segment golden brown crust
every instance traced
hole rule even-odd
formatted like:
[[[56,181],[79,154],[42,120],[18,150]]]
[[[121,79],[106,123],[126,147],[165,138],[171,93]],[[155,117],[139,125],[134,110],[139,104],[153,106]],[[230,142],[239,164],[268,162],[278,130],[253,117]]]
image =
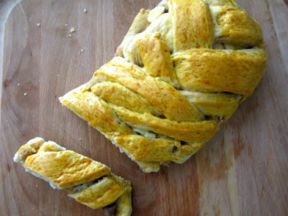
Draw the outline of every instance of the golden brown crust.
[[[75,113],[88,122],[92,126],[98,129],[103,133],[107,135],[108,137],[116,131],[120,134],[128,134],[132,133],[131,129],[124,124],[118,121],[117,116],[113,112],[106,102],[97,97],[93,93],[89,91],[84,87],[79,88],[70,92],[64,97],[60,99],[62,104],[69,107]]]
[[[263,50],[259,49],[251,51],[252,50],[229,50],[195,49],[191,49],[175,55],[174,59],[176,66],[176,72],[180,83],[188,90],[210,92],[227,92],[240,95],[247,96],[251,95],[255,89],[263,75],[264,69],[266,65],[266,58]],[[192,68],[193,73],[190,72]]]
[[[102,208],[115,202],[120,202],[119,207],[124,209],[118,209],[119,212],[125,212],[122,214],[118,214],[125,216],[132,215],[131,203],[127,202],[127,199],[131,199],[131,186],[129,182],[112,174],[110,168],[103,164],[70,150],[67,150],[54,142],[50,141],[45,141],[41,138],[34,138],[19,148],[14,157],[14,162],[21,162],[26,170],[34,175],[47,181],[53,188],[64,189],[69,192],[69,196],[73,198],[77,201],[91,208]],[[119,199],[124,194],[125,198]]]
[[[262,32],[259,25],[233,0],[164,0],[152,10],[141,10],[134,20],[132,25],[117,51],[117,56],[97,70],[90,81],[82,87],[72,91],[60,98],[62,104],[84,119],[101,132],[141,167],[144,172],[158,171],[161,164],[172,162],[182,163],[201,148],[216,132],[222,122],[230,118],[242,102],[253,93],[263,75],[267,59],[263,44]]]
[[[193,104],[202,112],[207,116],[217,116],[223,119],[229,119],[233,114],[235,112],[239,105],[239,96],[234,95],[230,94],[220,93],[219,94],[209,93],[199,92],[185,91],[180,92],[187,97],[189,101]]]
[[[37,137],[33,139],[32,139],[25,144],[20,147],[17,152],[14,156],[14,161],[18,163],[21,162],[25,161],[27,157],[33,154],[37,153],[40,147],[45,141],[43,138]]]
[[[122,58],[116,57],[109,62],[94,73],[94,79],[116,82],[135,92],[145,98],[150,104],[158,109],[163,115],[172,120],[183,121],[191,121],[198,120],[202,119],[202,115],[193,105],[189,103],[187,99],[177,91],[174,87],[163,81],[152,77],[147,74],[140,68],[128,62]]]
[[[77,201],[84,204],[89,207],[95,209],[104,207],[110,205],[110,204],[115,202],[126,190],[126,185],[125,183],[120,181],[114,177],[112,176],[107,176],[109,177],[105,177],[98,182],[83,190],[79,192],[69,194],[69,196],[73,198]]]
[[[201,0],[170,0],[173,21],[174,35],[174,47],[176,51],[186,50],[192,47],[201,48],[211,48],[213,41],[213,27],[212,18],[207,4]]]
[[[147,100],[139,95],[121,85],[117,83],[109,82],[102,82],[100,83],[91,87],[91,91],[96,95],[105,101],[109,103],[112,103],[116,105],[121,106],[133,111],[140,113],[149,113],[157,115],[159,115],[159,111],[149,104]]]
[[[146,72],[150,74],[153,77],[157,77],[173,85],[177,85],[178,81],[174,70],[172,61],[170,57],[170,51],[166,43],[161,39],[161,36],[158,32],[152,35],[148,34],[144,37],[138,40],[138,48],[139,54],[141,58]]]
[[[205,142],[213,137],[217,129],[217,124],[213,121],[208,121],[186,122],[180,122],[174,121],[167,119],[163,119],[159,118],[147,113],[143,114],[135,113],[137,112],[132,112],[124,108],[113,106],[114,111],[115,111],[121,120],[125,122],[129,125],[133,127],[137,127],[140,129],[148,131],[152,131],[155,133],[179,140],[187,142]]]
[[[216,22],[220,27],[220,31],[216,35],[218,41],[239,46],[247,47],[252,46],[259,45],[263,42],[262,39],[262,33],[260,28],[256,22],[250,17],[247,14],[244,10],[240,10],[237,8],[225,7],[221,7],[216,16]]]
[[[64,151],[50,152],[52,151],[39,152],[36,154],[31,155],[25,160],[24,165],[25,168],[37,173],[42,176],[44,176],[55,185],[60,188],[67,188],[93,181],[110,173],[110,169],[106,166],[98,162],[92,160],[86,157],[80,155],[72,151],[68,150]]]
[[[184,159],[188,156],[196,152],[201,144],[197,143],[182,145],[179,141],[175,141],[170,139],[160,138],[151,138],[143,136],[137,135],[127,135],[125,136],[119,136],[115,137],[114,141],[122,148],[126,150],[129,154],[131,158],[137,161],[148,163],[152,161],[153,162],[163,163],[163,161],[172,161],[176,162]]]

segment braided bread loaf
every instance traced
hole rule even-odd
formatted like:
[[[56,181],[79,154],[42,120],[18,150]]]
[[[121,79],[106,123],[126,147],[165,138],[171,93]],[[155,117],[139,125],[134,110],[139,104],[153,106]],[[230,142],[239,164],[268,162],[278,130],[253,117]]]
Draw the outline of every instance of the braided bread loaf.
[[[203,144],[212,138],[223,121],[229,119],[243,101],[252,94],[262,78],[266,63],[266,59],[261,30],[257,23],[232,0],[164,0],[152,10],[141,10],[134,20],[132,25],[117,51],[117,56],[94,73],[91,80],[60,98],[60,102],[101,132],[141,167],[144,172],[158,171],[161,164],[171,162],[182,163],[201,148]]]
[[[75,152],[66,149],[51,141],[46,142],[41,138],[34,138],[27,143],[20,147],[14,157],[14,161],[23,163],[24,168],[33,175],[47,181],[55,189],[65,189],[73,199],[93,209],[100,208],[110,205],[116,202],[116,215],[121,216],[130,216],[132,211],[131,204],[131,186],[129,182],[116,175],[112,174],[110,168],[103,164],[81,155]]]

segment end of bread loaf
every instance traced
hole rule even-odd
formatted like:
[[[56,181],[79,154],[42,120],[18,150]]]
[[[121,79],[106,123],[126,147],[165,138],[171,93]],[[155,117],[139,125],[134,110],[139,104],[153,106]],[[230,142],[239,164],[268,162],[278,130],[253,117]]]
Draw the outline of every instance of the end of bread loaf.
[[[42,138],[38,137],[33,139],[21,146],[14,156],[14,162],[23,164],[26,171],[36,177],[48,182],[53,189],[61,189],[66,190],[69,194],[69,196],[82,204],[94,209],[98,208],[102,208],[113,203],[117,206],[116,211],[122,213],[116,215],[130,216],[132,211],[131,196],[131,183],[124,179],[111,173],[111,169],[105,165],[72,151],[68,150],[52,141],[46,141]]]
[[[37,154],[39,150],[43,145],[46,142],[46,146],[41,150],[49,150],[47,149],[53,150],[51,149],[58,150],[64,150],[66,149],[62,147],[56,143],[51,141],[45,142],[44,138],[38,137],[37,137],[30,140],[25,144],[21,146],[17,152],[15,154],[13,158],[14,162],[18,163],[22,163],[25,169],[25,171],[36,177],[41,179],[47,182],[54,189],[62,189],[56,184],[55,184],[48,178],[44,176],[39,174],[28,167],[24,165],[27,158],[32,155]]]
[[[14,162],[19,163],[19,162],[23,163],[28,156],[33,154],[37,153],[37,152],[40,147],[45,141],[44,139],[40,137],[35,137],[37,138],[32,139],[25,144],[21,146],[17,152],[15,154],[13,158]]]

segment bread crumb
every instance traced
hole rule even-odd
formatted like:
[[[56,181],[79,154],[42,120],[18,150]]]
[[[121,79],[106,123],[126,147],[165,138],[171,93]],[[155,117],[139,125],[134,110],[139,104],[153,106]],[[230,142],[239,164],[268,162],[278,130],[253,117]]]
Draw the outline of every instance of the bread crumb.
[[[80,53],[82,53],[86,50],[82,48],[80,51]]]
[[[41,23],[37,23],[36,26],[39,27],[41,26]]]
[[[76,31],[75,27],[71,27],[69,31],[71,33],[75,33]]]
[[[87,8],[84,8],[83,11],[83,13],[87,14],[88,12]]]
[[[68,37],[71,38],[73,33],[77,32],[76,31],[76,28],[75,27],[71,27],[68,33]]]
[[[27,96],[29,94],[26,92],[22,95]]]

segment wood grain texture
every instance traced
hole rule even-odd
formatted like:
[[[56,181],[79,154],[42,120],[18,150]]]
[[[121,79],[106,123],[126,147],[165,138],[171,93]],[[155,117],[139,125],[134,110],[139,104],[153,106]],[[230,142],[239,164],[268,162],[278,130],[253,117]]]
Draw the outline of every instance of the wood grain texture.
[[[239,0],[240,4],[254,16],[262,26],[270,60],[265,77],[256,92],[240,109],[211,142],[195,156],[183,165],[172,165],[165,167],[157,174],[143,174],[135,164],[122,154],[100,134],[59,104],[57,97],[91,78],[92,72],[112,57],[114,52],[140,8],[153,7],[159,0],[45,0],[23,0],[12,11],[6,23],[4,31],[4,48],[3,71],[1,83],[1,104],[0,183],[0,215],[39,215],[44,216],[59,215],[83,216],[108,214],[107,211],[89,209],[68,198],[64,192],[53,190],[44,182],[24,172],[22,167],[13,163],[12,158],[19,146],[32,137],[39,136],[54,140],[67,147],[111,166],[114,172],[132,181],[134,188],[134,215],[158,215],[162,216],[211,215],[266,215],[288,215],[288,140],[287,136],[288,116],[288,96],[287,92],[288,72],[288,11],[287,0]],[[77,31],[69,37],[70,27],[75,27]],[[88,14],[83,13],[84,8],[88,8]]]
[[[7,20],[7,18],[11,11],[14,7],[20,0],[0,0],[0,80],[2,80],[3,70],[3,55],[4,33],[4,27]],[[0,88],[0,107],[1,105],[2,88]]]

